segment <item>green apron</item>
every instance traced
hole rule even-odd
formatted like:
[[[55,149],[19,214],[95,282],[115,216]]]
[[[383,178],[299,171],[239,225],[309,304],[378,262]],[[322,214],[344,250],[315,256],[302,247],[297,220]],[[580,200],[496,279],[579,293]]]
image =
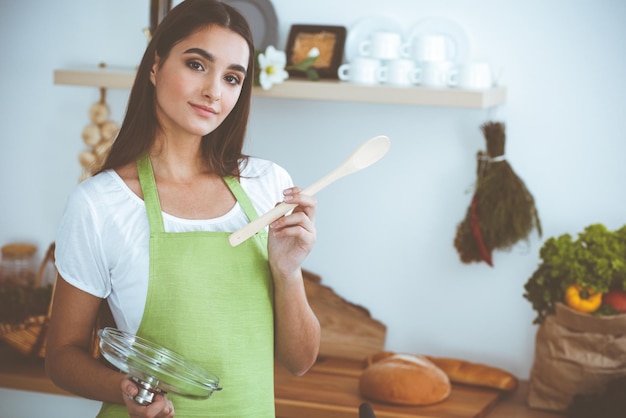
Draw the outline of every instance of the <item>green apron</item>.
[[[167,395],[174,405],[176,417],[244,417],[265,418],[274,417],[274,351],[273,290],[267,255],[267,233],[263,231],[235,248],[228,243],[229,233],[204,231],[173,233],[165,232],[158,194],[150,161],[147,156],[136,161],[150,226],[150,261],[147,299],[138,335],[174,351],[216,375],[223,389],[205,400],[188,399],[173,393]],[[248,197],[234,177],[228,177],[223,179],[251,221],[258,216]],[[129,416],[124,405],[104,404],[98,417],[104,418]]]

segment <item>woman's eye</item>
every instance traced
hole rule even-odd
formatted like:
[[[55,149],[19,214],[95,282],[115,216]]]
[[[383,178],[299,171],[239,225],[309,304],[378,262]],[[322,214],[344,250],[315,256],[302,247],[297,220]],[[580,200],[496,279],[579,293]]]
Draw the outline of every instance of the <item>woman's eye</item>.
[[[236,76],[232,75],[229,75],[225,77],[225,80],[229,83],[233,85],[239,85],[241,82],[240,78]]]
[[[186,64],[192,69],[198,71],[203,71],[204,69],[204,67],[200,62],[196,61],[190,61]]]

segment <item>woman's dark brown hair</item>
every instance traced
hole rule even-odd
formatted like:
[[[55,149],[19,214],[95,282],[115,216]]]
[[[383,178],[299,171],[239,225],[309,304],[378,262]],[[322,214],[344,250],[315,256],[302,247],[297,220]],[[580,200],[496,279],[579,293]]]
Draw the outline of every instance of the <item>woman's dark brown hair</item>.
[[[228,29],[242,36],[248,44],[250,55],[248,62],[247,72],[238,101],[231,112],[218,128],[203,137],[201,145],[203,155],[207,162],[209,170],[222,176],[238,174],[238,161],[245,156],[242,153],[249,112],[254,72],[254,47],[251,31],[244,17],[233,8],[216,0],[185,0],[169,11],[157,27],[148,45],[141,62],[130,94],[125,116],[118,135],[100,171],[117,168],[134,161],[149,150],[154,141],[159,125],[156,113],[155,89],[150,79],[150,72],[154,63],[155,53],[160,57],[160,66],[164,62],[174,45],[200,29],[212,25],[217,25]]]

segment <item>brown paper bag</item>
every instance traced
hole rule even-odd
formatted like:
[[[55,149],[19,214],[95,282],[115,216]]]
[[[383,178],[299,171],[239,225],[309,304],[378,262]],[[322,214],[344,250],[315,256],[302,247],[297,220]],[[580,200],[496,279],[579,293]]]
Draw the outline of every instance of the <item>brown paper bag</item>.
[[[550,315],[539,327],[536,336],[534,364],[531,371],[528,404],[533,408],[560,411],[565,411],[576,395],[580,394],[589,395],[603,392],[607,383],[617,377],[626,375],[626,314],[606,317],[597,317],[578,312],[560,303],[556,303],[556,315]]]

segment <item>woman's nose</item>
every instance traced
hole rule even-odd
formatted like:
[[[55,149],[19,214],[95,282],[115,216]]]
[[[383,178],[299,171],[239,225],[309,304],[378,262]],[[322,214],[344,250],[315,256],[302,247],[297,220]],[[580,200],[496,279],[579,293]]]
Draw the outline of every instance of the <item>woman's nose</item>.
[[[212,78],[210,78],[205,84],[202,92],[203,96],[211,101],[219,101],[221,98],[221,90],[219,81]]]

